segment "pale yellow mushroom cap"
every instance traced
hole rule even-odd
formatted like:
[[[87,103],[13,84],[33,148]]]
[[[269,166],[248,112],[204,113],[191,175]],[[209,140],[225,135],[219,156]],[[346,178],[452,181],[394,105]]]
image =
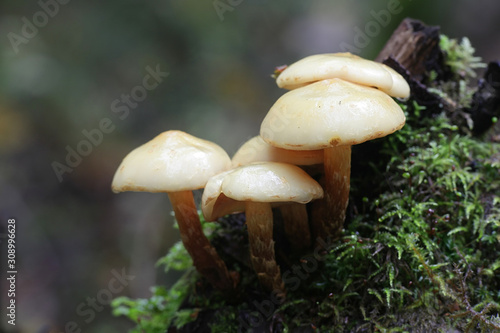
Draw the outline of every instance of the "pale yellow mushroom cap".
[[[135,149],[126,156],[116,171],[112,184],[113,192],[134,191],[157,192],[173,192],[203,188],[210,177],[229,169],[231,165],[231,161],[224,149],[212,142],[198,138],[181,131],[172,130],[161,133],[150,141]]]
[[[234,155],[232,159],[232,166],[236,167],[254,162],[264,162],[266,161],[287,163],[297,165],[306,165],[323,164],[323,150],[304,150],[300,151],[296,150],[289,150],[275,147],[270,145],[259,136],[255,136],[243,144]]]
[[[310,150],[321,149],[341,145],[352,145],[388,135],[400,129],[405,123],[404,113],[397,103],[388,95],[377,89],[349,82],[339,79],[329,79],[310,84],[290,91],[281,96],[271,108],[261,125],[260,135],[265,141],[274,146],[287,149],[298,150]]]
[[[284,163],[270,162],[261,162],[244,165],[212,177],[208,182],[202,197],[202,210],[205,217],[209,222],[227,214],[244,210],[246,201],[277,203],[295,202],[304,204],[316,199],[323,197],[323,188],[304,171],[296,166]]]
[[[233,171],[231,170],[212,176],[208,181],[203,191],[201,205],[202,212],[206,221],[213,221],[220,217],[233,213],[245,211],[245,203],[243,202],[236,201],[225,196],[222,192],[222,183],[226,175]]]
[[[383,64],[368,60],[349,53],[333,53],[329,54],[319,54],[306,57],[288,66],[277,78],[277,84],[280,88],[293,89],[318,81],[325,79],[339,78],[344,80],[363,85],[375,87],[394,97],[408,97],[410,93],[410,89],[408,84],[402,76],[391,68]]]

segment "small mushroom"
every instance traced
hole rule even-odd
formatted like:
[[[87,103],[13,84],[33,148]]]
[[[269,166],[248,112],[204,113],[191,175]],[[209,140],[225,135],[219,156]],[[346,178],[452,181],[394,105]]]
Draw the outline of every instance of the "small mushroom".
[[[349,197],[350,182],[351,146],[360,143],[385,136],[399,130],[405,123],[405,116],[398,104],[389,96],[380,90],[338,79],[330,79],[320,81],[289,91],[277,100],[262,122],[260,135],[267,142],[276,147],[293,150],[309,150],[324,149],[324,172],[325,182],[324,187],[325,195],[323,200],[325,209],[322,220],[312,219],[314,237],[321,236],[337,235],[342,229]],[[282,127],[275,127],[279,122],[287,124]]]
[[[322,150],[292,150],[275,147],[269,144],[259,136],[255,136],[244,143],[233,156],[232,163],[233,168],[254,162],[263,162],[268,161],[286,163],[297,165],[308,165],[323,164],[323,154]]]
[[[323,150],[291,150],[279,148],[272,146],[266,142],[259,136],[255,136],[243,144],[234,155],[232,159],[232,166],[236,167],[254,162],[263,162],[268,161],[286,163],[303,166],[323,164]],[[299,253],[308,248],[311,243],[311,239],[309,227],[307,210],[305,204],[293,203],[292,204],[280,206],[280,210],[283,218],[284,231],[294,251]]]
[[[362,85],[376,87],[391,96],[396,97],[408,97],[410,92],[409,86],[402,76],[391,68],[383,64],[368,60],[347,52],[345,53],[317,54],[306,57],[288,66],[277,78],[277,84],[280,88],[293,89],[318,81],[325,79],[339,78],[348,81]]]
[[[114,176],[111,189],[116,193],[125,191],[158,192],[167,193],[172,204],[183,244],[190,255],[197,270],[214,286],[220,290],[227,292],[233,290],[238,282],[236,273],[229,273],[224,263],[203,233],[200,222],[192,191],[204,187],[209,178],[228,169],[231,164],[229,156],[222,148],[214,143],[197,138],[181,131],[172,130],[161,133],[153,139],[132,151],[125,157]]]
[[[202,197],[202,210],[205,217],[209,222],[230,213],[240,211],[245,211],[248,231],[251,262],[260,282],[267,290],[271,290],[284,295],[284,286],[279,267],[275,260],[273,233],[273,218],[272,207],[290,202],[298,202],[304,204],[323,196],[323,191],[320,185],[315,181],[304,171],[298,167],[290,164],[271,162],[264,162],[245,165],[212,177],[208,182]]]

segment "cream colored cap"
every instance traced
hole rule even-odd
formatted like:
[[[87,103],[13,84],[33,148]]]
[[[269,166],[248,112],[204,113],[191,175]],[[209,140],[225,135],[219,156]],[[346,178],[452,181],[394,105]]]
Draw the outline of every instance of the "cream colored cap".
[[[209,222],[227,214],[244,210],[245,201],[277,203],[285,203],[289,202],[306,203],[323,197],[323,188],[304,171],[296,166],[284,163],[270,162],[261,162],[244,165],[213,177],[208,182],[202,197],[202,210],[205,217]]]
[[[271,108],[261,125],[260,135],[265,141],[274,146],[287,149],[304,150],[323,149],[329,147],[341,145],[352,145],[388,135],[400,129],[405,123],[405,116],[398,104],[388,95],[377,89],[349,82],[339,79],[329,79],[320,81],[288,92],[281,96]]]
[[[227,174],[234,170],[230,170],[211,177],[208,181],[203,191],[201,205],[202,212],[206,221],[214,221],[218,218],[233,213],[245,211],[245,203],[231,199],[226,196],[222,193],[222,182]]]
[[[130,152],[124,159],[115,174],[112,184],[112,189],[115,193],[126,191],[171,192],[203,188],[210,177],[214,175],[229,169],[231,165],[230,158],[224,150],[216,144],[193,136],[181,131],[174,130],[161,133],[152,140]]]
[[[332,53],[330,54],[319,54],[306,57],[288,66],[277,78],[277,84],[280,88],[293,89],[318,81],[325,79],[337,78],[367,86],[375,87],[394,97],[408,97],[410,93],[410,89],[408,84],[403,77],[391,68],[383,64],[368,60],[349,53]]]
[[[289,150],[275,147],[268,144],[259,136],[255,136],[243,144],[234,155],[232,159],[232,166],[236,167],[254,162],[264,162],[266,161],[287,163],[297,165],[307,165],[322,164],[324,155],[322,150]]]

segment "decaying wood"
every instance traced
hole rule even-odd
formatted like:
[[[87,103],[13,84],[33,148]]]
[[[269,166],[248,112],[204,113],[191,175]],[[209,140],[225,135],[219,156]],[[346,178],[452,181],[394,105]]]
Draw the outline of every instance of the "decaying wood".
[[[439,70],[442,66],[442,55],[439,48],[440,28],[436,26],[428,26],[420,21],[414,19],[406,18],[401,23],[387,42],[375,60],[379,62],[383,62],[390,58],[394,59],[410,72],[414,79],[421,81],[430,70]]]
[[[439,46],[440,36],[440,28],[436,26],[427,26],[423,22],[413,19],[405,18],[394,32],[375,60],[381,62],[394,69],[403,76],[410,86],[412,98],[421,106],[425,107],[426,112],[422,116],[441,112],[445,110],[454,114],[453,118],[459,126],[468,121],[473,134],[480,135],[487,131],[493,124],[493,119],[500,116],[500,63],[496,61],[489,64],[483,79],[479,81],[477,90],[473,97],[470,107],[465,107],[448,100],[442,98],[428,89],[426,85],[428,74],[432,71],[437,74],[435,80],[448,81],[451,77],[451,72],[444,62],[444,55]]]
[[[500,117],[500,61],[495,61],[489,63],[483,78],[478,82],[478,89],[473,96],[472,100],[471,107],[464,110],[469,113],[473,122],[473,133],[476,135],[480,135],[486,132],[493,124],[493,119]]]
[[[419,105],[425,107],[426,115],[441,112],[444,108],[449,109],[453,108],[445,100],[433,93],[429,92],[428,88],[425,84],[429,72],[434,71],[437,75],[438,79],[444,78],[447,73],[443,61],[444,58],[439,46],[440,34],[440,28],[436,26],[427,26],[422,22],[414,19],[406,18],[399,25],[376,58],[376,61],[384,63],[395,70],[404,77],[410,86],[411,96]]]

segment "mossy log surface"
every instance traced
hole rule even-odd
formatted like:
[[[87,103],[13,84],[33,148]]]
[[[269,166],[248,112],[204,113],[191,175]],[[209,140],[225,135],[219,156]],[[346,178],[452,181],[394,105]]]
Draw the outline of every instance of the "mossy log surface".
[[[167,268],[188,269],[183,278],[172,288],[154,287],[152,299],[136,300],[121,298],[114,301],[115,314],[127,316],[138,325],[132,332],[442,332],[500,332],[500,129],[497,120],[499,115],[500,79],[498,62],[489,63],[482,80],[475,77],[476,69],[483,67],[467,39],[453,40],[441,35],[438,29],[414,20],[404,20],[377,59],[394,68],[408,80],[412,89],[411,98],[399,102],[407,117],[407,123],[402,130],[390,136],[352,147],[351,187],[344,229],[338,239],[315,238],[313,247],[298,255],[287,242],[279,209],[273,210],[275,253],[287,292],[286,298],[263,291],[251,266],[244,215],[238,214],[221,219],[219,224],[204,223],[206,233],[211,228],[210,240],[230,270],[238,271],[241,277],[237,293],[230,299],[225,298],[190,268],[189,258],[182,247],[176,247],[161,261]]]

